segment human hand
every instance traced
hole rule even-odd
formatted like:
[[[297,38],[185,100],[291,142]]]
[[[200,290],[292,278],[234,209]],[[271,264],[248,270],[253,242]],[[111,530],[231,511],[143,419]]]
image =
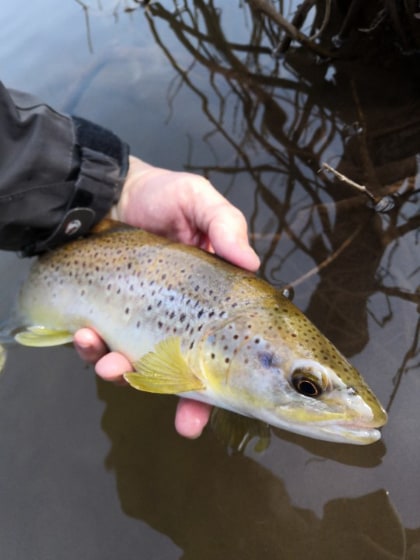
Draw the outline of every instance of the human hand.
[[[119,202],[112,210],[111,217],[121,221],[190,245],[194,245],[215,253],[238,266],[253,271],[259,267],[259,259],[248,243],[246,221],[242,213],[232,205],[203,177],[190,173],[170,171],[152,166],[134,157],[130,157],[129,170]],[[132,370],[132,364],[122,355],[115,352],[108,352],[106,345],[95,332],[89,329],[81,329],[75,335],[74,340],[76,348],[83,360],[96,364],[95,368],[98,375],[104,379],[123,384],[123,373]],[[194,438],[200,435],[209,418],[211,406],[187,399],[181,399],[178,404],[175,422],[176,430],[185,437]]]
[[[242,213],[230,203],[203,177],[192,173],[176,172],[152,166],[134,157],[130,157],[130,169],[119,202],[113,209],[112,218],[183,243],[196,246],[215,253],[236,265],[255,272],[260,264],[259,258],[249,244],[247,234],[247,223]]]

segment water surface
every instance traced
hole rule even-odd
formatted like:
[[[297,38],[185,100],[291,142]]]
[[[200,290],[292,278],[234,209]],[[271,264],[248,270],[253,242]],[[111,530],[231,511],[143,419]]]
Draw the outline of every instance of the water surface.
[[[203,173],[246,214],[253,243],[262,259],[261,275],[278,286],[293,284],[296,303],[362,372],[389,412],[390,420],[379,443],[363,448],[319,442],[273,429],[269,447],[260,454],[251,443],[242,454],[227,448],[210,429],[197,441],[182,440],[172,428],[176,398],[147,395],[101,382],[80,362],[71,348],[37,350],[10,347],[6,369],[0,381],[0,547],[2,560],[88,559],[196,559],[319,558],[420,559],[419,411],[420,385],[419,317],[420,255],[419,185],[420,107],[418,63],[410,58],[391,57],[389,61],[348,61],[317,64],[297,48],[282,61],[272,58],[273,31],[252,16],[246,4],[222,2],[177,2],[156,3],[146,11],[134,3],[113,1],[59,2],[36,0],[22,4],[6,0],[0,16],[2,39],[1,78],[8,86],[29,90],[54,105],[110,127],[129,142],[134,153],[157,165]],[[378,197],[399,192],[396,208],[386,214],[375,213],[366,198],[318,169],[325,161],[356,181],[369,186]],[[30,263],[3,252],[0,256],[3,317],[7,314],[18,283]]]

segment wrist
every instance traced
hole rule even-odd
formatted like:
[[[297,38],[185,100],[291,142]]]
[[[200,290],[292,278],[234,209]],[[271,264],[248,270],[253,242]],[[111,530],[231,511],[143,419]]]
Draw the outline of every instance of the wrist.
[[[134,156],[130,155],[128,159],[128,168],[124,183],[123,183],[119,199],[113,207],[112,207],[108,216],[112,219],[130,223],[130,216],[136,211],[133,207],[133,194],[135,193],[137,199],[139,195],[138,194],[142,189],[146,178],[153,169],[157,169],[151,165]]]

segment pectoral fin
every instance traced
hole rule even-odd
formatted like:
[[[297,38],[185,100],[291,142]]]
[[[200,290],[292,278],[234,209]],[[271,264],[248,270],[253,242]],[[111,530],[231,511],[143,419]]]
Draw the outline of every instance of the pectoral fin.
[[[68,331],[62,330],[54,330],[41,326],[30,326],[25,330],[16,334],[15,339],[17,342],[23,345],[33,347],[45,347],[56,346],[72,342],[73,338],[73,334]]]
[[[154,393],[167,394],[174,394],[192,391],[200,390],[204,388],[202,381],[194,375],[182,354],[179,337],[172,337],[158,343],[153,351],[146,354],[139,361],[134,364],[136,372],[126,373],[124,376],[127,382],[136,389]]]

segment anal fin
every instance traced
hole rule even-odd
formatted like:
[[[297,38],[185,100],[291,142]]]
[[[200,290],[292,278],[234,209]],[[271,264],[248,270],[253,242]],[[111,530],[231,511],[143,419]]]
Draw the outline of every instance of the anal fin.
[[[26,330],[17,333],[14,338],[15,338],[16,342],[25,346],[36,347],[46,347],[62,345],[73,341],[73,334],[65,330],[54,330],[38,325],[28,327]]]

